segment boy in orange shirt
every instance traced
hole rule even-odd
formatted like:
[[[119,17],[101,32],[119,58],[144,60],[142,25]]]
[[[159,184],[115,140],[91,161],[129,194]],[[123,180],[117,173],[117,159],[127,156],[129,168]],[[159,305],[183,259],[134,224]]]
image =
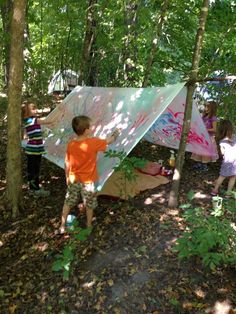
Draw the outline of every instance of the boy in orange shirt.
[[[108,145],[115,141],[119,134],[118,130],[115,130],[111,136],[106,139],[102,139],[95,137],[91,137],[92,133],[91,126],[91,119],[86,116],[75,116],[72,121],[72,127],[77,136],[77,137],[68,143],[67,148],[65,162],[65,170],[67,186],[67,190],[64,204],[62,212],[61,223],[59,233],[62,234],[65,232],[65,226],[67,219],[67,217],[72,207],[78,204],[78,201],[81,195],[86,209],[87,223],[87,228],[92,226],[93,211],[97,205],[97,200],[95,188],[95,183],[98,179],[97,167],[96,163],[97,159],[97,155],[99,151],[105,151]]]

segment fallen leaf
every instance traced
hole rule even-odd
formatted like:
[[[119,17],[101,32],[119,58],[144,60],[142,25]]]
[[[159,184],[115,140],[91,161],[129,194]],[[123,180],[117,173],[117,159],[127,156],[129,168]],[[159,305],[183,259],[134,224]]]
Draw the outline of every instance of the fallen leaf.
[[[107,282],[109,286],[113,286],[114,284],[113,280],[111,279],[110,278]]]
[[[10,314],[14,314],[16,310],[17,307],[18,306],[14,304],[9,307],[9,312]]]

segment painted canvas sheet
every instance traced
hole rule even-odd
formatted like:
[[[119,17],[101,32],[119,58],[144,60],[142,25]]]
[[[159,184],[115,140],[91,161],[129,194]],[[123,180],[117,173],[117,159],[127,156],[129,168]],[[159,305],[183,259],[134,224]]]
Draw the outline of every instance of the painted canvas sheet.
[[[120,151],[125,151],[127,155],[144,135],[149,131],[146,138],[155,143],[177,148],[181,130],[181,122],[183,118],[183,114],[186,91],[183,83],[157,88],[110,88],[88,87],[76,87],[67,97],[50,115],[54,117],[58,121],[49,133],[45,143],[47,154],[47,158],[64,169],[64,161],[66,146],[69,140],[75,137],[71,127],[71,121],[74,116],[83,114],[88,116],[93,120],[94,135],[103,138],[108,136],[117,128],[121,129],[121,134],[115,143],[109,146],[109,149]],[[195,134],[189,137],[189,143],[187,149],[193,152],[205,152],[205,154],[210,154],[213,148],[201,118],[197,110],[192,114],[194,115],[192,132]],[[98,157],[98,169],[100,177],[98,184],[98,190],[100,190],[107,179],[113,171],[114,166],[118,163],[118,160],[105,157],[101,152]],[[194,137],[199,137],[199,146],[196,145]],[[160,117],[160,122],[157,122]],[[170,127],[166,124],[169,123]]]
[[[181,90],[174,99],[167,107],[154,123],[150,129],[143,138],[153,143],[173,148],[178,149],[181,137],[184,114],[186,95],[187,91],[186,88],[182,88]],[[191,122],[190,131],[188,135],[187,144],[186,150],[190,152],[205,156],[211,156],[215,154],[215,148],[212,144],[211,140],[195,103],[193,103],[193,106]]]

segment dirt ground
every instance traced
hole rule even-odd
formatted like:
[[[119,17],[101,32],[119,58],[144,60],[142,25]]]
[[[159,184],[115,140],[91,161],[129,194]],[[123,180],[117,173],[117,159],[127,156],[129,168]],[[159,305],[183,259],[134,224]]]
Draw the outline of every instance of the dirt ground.
[[[184,226],[181,215],[184,209],[168,209],[168,199],[171,183],[144,192],[129,202],[120,202],[111,198],[99,197],[99,205],[96,211],[96,221],[93,231],[86,241],[78,243],[76,250],[76,263],[74,261],[69,281],[62,281],[62,272],[52,272],[52,264],[70,238],[55,235],[55,231],[58,227],[66,188],[63,170],[43,158],[42,172],[42,185],[52,193],[49,198],[32,198],[27,191],[26,183],[23,187],[24,207],[19,218],[13,221],[9,213],[1,204],[0,213],[0,313],[38,314],[51,313],[59,314],[72,313],[90,314],[101,313],[128,314],[151,313],[155,314],[194,313],[236,313],[236,268],[222,268],[212,271],[203,267],[200,260],[196,258],[181,262],[172,249]],[[192,162],[187,154],[179,197],[181,205],[187,202],[186,195],[192,189],[195,193],[194,205],[208,208],[211,203],[210,190],[219,170],[219,163],[212,164],[206,172],[192,171]],[[152,160],[164,159],[166,161],[169,156],[169,149],[160,146],[156,147],[143,141],[138,144],[132,154]],[[6,147],[6,123],[1,120],[0,171],[0,192],[2,196],[5,187]],[[78,219],[81,226],[85,226],[85,213],[79,213]],[[25,160],[23,155],[23,170],[25,174]]]

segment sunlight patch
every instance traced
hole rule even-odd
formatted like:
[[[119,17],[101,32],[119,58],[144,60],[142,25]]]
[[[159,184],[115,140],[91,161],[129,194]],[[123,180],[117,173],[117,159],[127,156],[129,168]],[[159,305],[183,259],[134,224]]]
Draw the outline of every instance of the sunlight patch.
[[[49,247],[49,244],[46,242],[42,242],[40,243],[39,243],[33,246],[32,248],[35,250],[43,252]]]
[[[218,301],[215,304],[214,309],[213,307],[214,313],[215,314],[229,314],[229,313],[232,308],[230,304],[230,301],[228,300],[226,300],[222,302]]]
[[[201,288],[197,288],[194,292],[197,297],[201,298],[205,298],[206,294]]]
[[[149,197],[145,199],[144,203],[145,205],[149,205],[153,203],[152,198]]]
[[[177,209],[168,209],[167,212],[169,215],[174,216],[178,215],[179,214],[179,210]]]
[[[194,194],[194,198],[200,199],[204,199],[208,197],[208,195],[200,192],[198,192]]]
[[[158,202],[162,204],[165,202],[165,198],[162,193],[157,193],[159,194],[152,194],[151,197],[149,197],[144,200],[144,204],[146,205],[150,205],[150,204],[154,203],[154,201],[158,199]]]
[[[90,282],[85,283],[81,286],[85,289],[89,289],[93,287],[95,283],[95,281],[92,281]]]

